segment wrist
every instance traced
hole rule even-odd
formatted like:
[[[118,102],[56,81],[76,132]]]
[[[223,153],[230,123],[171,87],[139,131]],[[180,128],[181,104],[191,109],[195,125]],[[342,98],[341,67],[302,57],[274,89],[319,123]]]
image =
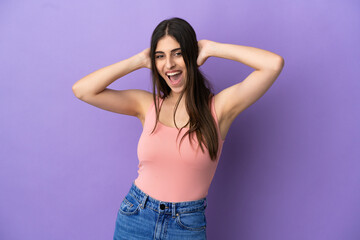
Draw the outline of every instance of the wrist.
[[[218,55],[218,50],[221,44],[221,43],[213,41],[209,41],[208,43],[207,52],[208,57],[217,57]]]
[[[143,54],[139,53],[135,55],[132,58],[133,63],[136,69],[140,69],[145,67],[145,57],[141,55]]]

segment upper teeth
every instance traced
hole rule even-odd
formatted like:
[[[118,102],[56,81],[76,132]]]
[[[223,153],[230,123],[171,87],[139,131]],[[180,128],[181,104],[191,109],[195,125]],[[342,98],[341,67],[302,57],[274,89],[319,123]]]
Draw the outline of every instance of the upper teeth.
[[[181,72],[175,72],[171,73],[167,73],[168,76],[172,76],[180,73]]]

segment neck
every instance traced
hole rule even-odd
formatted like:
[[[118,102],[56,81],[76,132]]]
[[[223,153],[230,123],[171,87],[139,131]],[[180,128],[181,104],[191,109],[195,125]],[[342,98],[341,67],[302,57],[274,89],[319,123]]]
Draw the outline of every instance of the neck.
[[[172,102],[176,103],[180,97],[180,95],[182,94],[178,93],[171,92],[169,96],[168,95],[168,99]],[[185,102],[186,95],[184,94],[181,99],[179,104],[181,104]]]

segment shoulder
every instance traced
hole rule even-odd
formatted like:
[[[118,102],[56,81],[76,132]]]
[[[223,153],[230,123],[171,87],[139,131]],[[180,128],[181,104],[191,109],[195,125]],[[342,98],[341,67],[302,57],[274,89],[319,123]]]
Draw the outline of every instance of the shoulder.
[[[138,90],[138,97],[140,101],[141,109],[141,113],[140,111],[139,117],[141,121],[146,118],[145,117],[145,116],[148,110],[151,106],[153,103],[153,94],[147,91],[143,90]]]
[[[153,108],[154,106],[154,102],[153,93],[148,92],[143,90],[140,90],[143,92],[139,95],[140,97],[141,111],[138,117],[144,126],[144,124],[146,115],[152,106]],[[155,98],[159,108],[159,104],[161,107],[162,102],[164,99],[159,96],[160,95],[155,95]]]

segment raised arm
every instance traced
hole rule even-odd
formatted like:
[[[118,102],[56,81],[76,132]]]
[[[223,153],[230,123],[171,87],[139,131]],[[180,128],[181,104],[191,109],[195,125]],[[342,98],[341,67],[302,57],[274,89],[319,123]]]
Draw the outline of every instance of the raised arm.
[[[97,70],[82,78],[73,85],[72,89],[76,97],[83,101],[100,108],[117,113],[135,116],[142,120],[144,113],[147,108],[147,104],[152,97],[152,94],[146,91],[137,89],[125,90],[117,90],[106,88],[114,81],[138,69],[146,67],[146,68],[150,68],[151,64],[149,54],[150,49],[148,48],[143,51],[129,58]]]
[[[221,91],[215,96],[216,106],[221,131],[223,139],[224,139],[234,119],[243,111],[255,102],[269,89],[281,72],[284,65],[284,59],[280,56],[269,51],[253,47],[215,42],[207,40],[199,40],[199,50],[198,65],[202,65],[208,57],[216,57],[228,59],[240,62],[255,69],[252,73],[247,76],[244,80],[236,84]]]

